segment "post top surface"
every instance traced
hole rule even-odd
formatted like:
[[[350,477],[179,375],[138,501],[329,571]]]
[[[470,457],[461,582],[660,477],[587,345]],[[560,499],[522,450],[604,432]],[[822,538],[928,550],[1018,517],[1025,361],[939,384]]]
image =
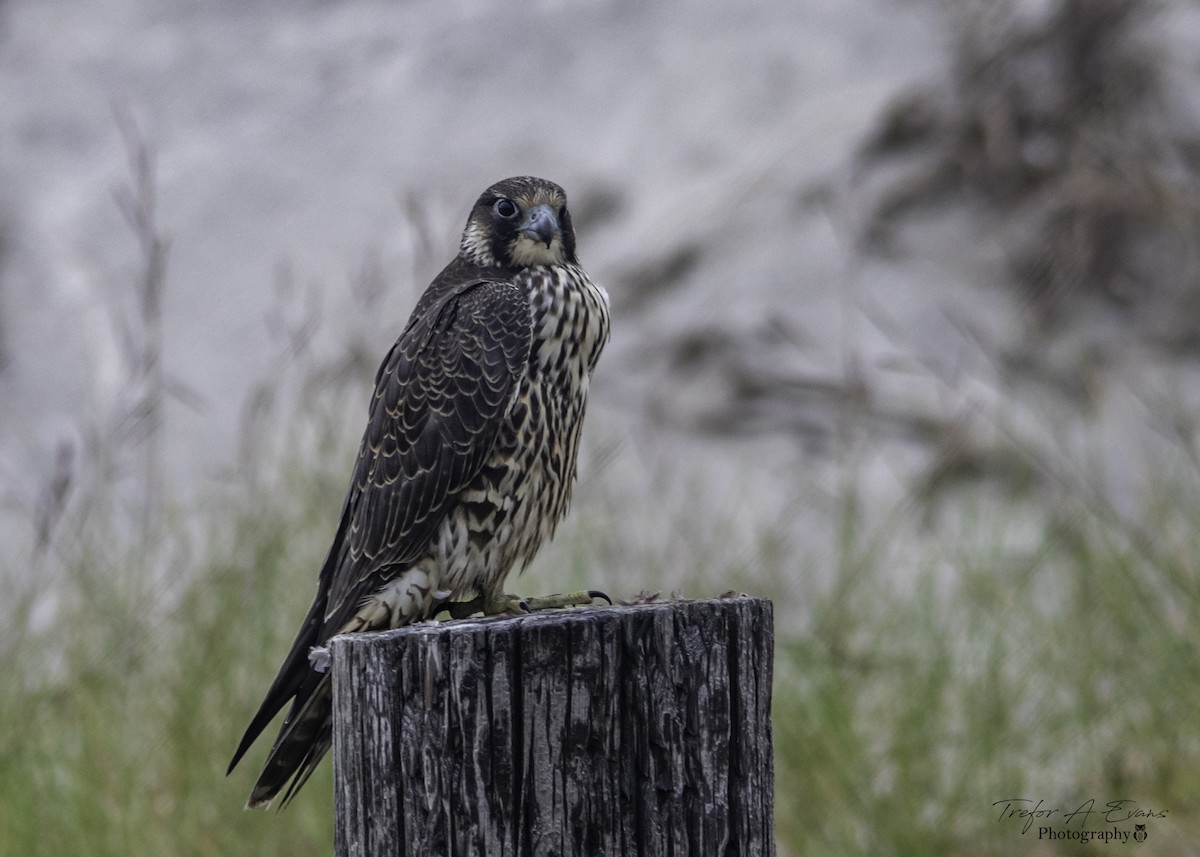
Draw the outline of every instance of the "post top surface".
[[[695,613],[702,614],[749,608],[772,610],[772,605],[769,599],[739,594],[710,599],[675,599],[633,604],[609,605],[548,610],[522,615],[481,616],[455,620],[429,620],[386,631],[338,635],[330,640],[330,647],[369,645],[386,640],[408,637],[428,637],[486,628],[498,630],[510,628],[525,628],[552,625],[564,625],[581,622],[591,623],[625,619],[632,613]]]

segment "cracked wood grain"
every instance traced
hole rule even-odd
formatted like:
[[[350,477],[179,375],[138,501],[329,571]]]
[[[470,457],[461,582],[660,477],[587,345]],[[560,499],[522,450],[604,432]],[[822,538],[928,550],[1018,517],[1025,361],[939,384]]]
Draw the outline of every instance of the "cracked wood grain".
[[[755,857],[774,854],[772,746],[770,712],[773,643],[772,606],[766,599],[739,598],[550,612],[521,617],[424,624],[382,633],[346,635],[333,640],[336,855],[340,857],[426,856],[567,857]]]

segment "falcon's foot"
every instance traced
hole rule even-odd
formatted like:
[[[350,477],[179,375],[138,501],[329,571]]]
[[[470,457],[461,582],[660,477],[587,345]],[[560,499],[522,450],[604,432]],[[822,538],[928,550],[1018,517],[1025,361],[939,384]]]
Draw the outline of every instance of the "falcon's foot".
[[[478,613],[486,615],[496,615],[507,614],[516,615],[544,610],[591,605],[596,598],[603,599],[611,605],[612,601],[606,594],[597,590],[588,590],[538,597],[526,597],[510,594],[496,594],[489,596],[479,596],[468,601],[450,602],[443,604],[438,610],[445,609],[453,619],[462,619]]]
[[[542,597],[527,598],[523,600],[526,612],[533,612],[548,609],[556,609],[579,606],[589,606],[597,599],[602,599],[612,606],[612,599],[603,592],[596,590],[586,590],[560,594],[554,594]]]

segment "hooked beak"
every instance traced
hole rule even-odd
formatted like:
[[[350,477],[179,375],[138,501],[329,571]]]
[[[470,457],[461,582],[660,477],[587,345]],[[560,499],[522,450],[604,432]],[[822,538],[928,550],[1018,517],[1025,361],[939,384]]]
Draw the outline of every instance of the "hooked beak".
[[[518,228],[518,232],[544,244],[549,248],[558,230],[559,226],[557,215],[549,205],[543,203],[530,208],[526,213]]]

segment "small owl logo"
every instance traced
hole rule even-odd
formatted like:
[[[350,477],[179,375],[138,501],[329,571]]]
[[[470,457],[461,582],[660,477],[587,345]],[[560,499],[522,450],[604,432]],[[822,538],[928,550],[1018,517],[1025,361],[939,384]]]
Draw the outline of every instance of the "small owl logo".
[[[1133,834],[1133,839],[1137,842],[1141,843],[1147,839],[1148,835],[1145,824],[1135,824],[1135,830]]]

